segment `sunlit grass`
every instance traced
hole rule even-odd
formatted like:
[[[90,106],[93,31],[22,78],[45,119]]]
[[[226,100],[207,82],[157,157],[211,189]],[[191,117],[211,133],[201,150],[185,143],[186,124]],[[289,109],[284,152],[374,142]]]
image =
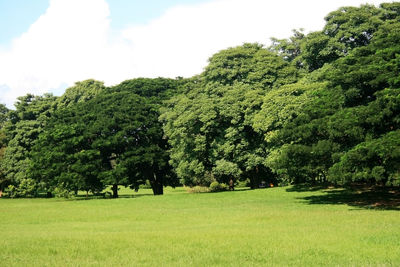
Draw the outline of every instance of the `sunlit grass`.
[[[325,191],[303,192],[287,192],[286,188],[277,188],[217,193],[189,194],[183,188],[167,189],[164,196],[152,196],[150,189],[141,189],[138,193],[125,189],[120,189],[121,199],[111,199],[68,200],[60,199],[0,199],[1,221],[0,266],[160,266],[184,266],[188,265],[199,266],[221,265],[242,266],[272,265],[313,266],[341,265],[364,266],[398,266],[400,262],[400,211],[365,209],[346,205],[310,204],[309,197],[326,195]]]

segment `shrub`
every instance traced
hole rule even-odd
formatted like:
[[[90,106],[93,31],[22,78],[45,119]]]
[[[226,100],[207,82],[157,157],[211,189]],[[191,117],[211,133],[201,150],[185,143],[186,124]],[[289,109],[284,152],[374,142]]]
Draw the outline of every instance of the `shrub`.
[[[250,187],[250,179],[246,178],[248,179],[242,181],[238,181],[236,186],[240,188],[245,187]]]
[[[55,188],[53,194],[54,192],[55,197],[60,198],[74,198],[75,196],[75,194],[66,189],[62,187],[57,187]]]
[[[152,188],[149,180],[146,180],[145,184],[140,184],[139,187],[141,189],[151,189]]]
[[[216,192],[225,191],[229,189],[228,185],[227,185],[224,183],[219,183],[216,181],[215,181],[211,183],[209,188],[211,192]]]
[[[202,186],[195,186],[193,187],[186,187],[187,192],[190,193],[205,193],[210,192],[210,189],[208,187]]]
[[[221,191],[225,191],[229,190],[229,185],[225,184],[226,183],[221,183],[220,186]]]
[[[6,188],[4,196],[7,197],[15,198],[22,197],[33,197],[36,195],[37,191],[37,186],[36,182],[32,179],[22,179],[19,184],[18,186],[10,185]]]
[[[210,188],[209,186],[211,192],[215,192],[219,191],[220,184],[216,181],[215,181],[210,184]]]

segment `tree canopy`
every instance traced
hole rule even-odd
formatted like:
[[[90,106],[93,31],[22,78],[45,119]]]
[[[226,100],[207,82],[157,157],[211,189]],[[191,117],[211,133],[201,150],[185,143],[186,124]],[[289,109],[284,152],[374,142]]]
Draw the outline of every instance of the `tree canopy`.
[[[119,91],[114,89],[98,94],[94,98],[84,102],[78,103],[66,109],[60,109],[53,114],[33,150],[33,162],[31,170],[33,176],[37,180],[49,186],[48,190],[75,191],[82,190],[94,192],[100,192],[108,185],[112,185],[114,198],[118,196],[118,186],[121,185],[135,188],[149,180],[155,194],[162,194],[164,184],[174,184],[170,179],[173,175],[168,165],[168,156],[163,139],[162,127],[158,121],[158,110],[149,100],[133,93],[123,90]]]
[[[264,182],[275,184],[313,183],[349,184],[354,182],[384,186],[399,186],[400,108],[400,3],[393,2],[376,6],[344,7],[327,14],[322,30],[306,34],[300,29],[287,39],[272,38],[272,44],[268,47],[255,43],[247,43],[222,50],[212,56],[201,74],[188,78],[135,78],[107,88],[102,82],[91,79],[79,82],[67,89],[62,97],[28,95],[18,98],[13,111],[0,104],[0,185],[9,196],[34,196],[41,192],[50,194],[67,195],[80,190],[97,193],[111,185],[114,197],[118,197],[118,186],[127,186],[136,189],[147,182],[156,194],[162,194],[165,185],[207,186],[218,183],[232,184],[241,180],[254,189]]]
[[[276,87],[295,82],[298,78],[297,70],[282,58],[258,44],[244,44],[243,46],[235,47],[219,52],[210,59],[210,63],[203,73],[191,84],[192,88],[187,94],[178,96],[169,101],[161,117],[165,125],[164,130],[172,147],[170,151],[172,163],[183,184],[190,185],[201,184],[208,185],[214,180],[226,183],[231,179],[235,180],[251,178],[251,185],[255,187],[259,176],[268,172],[262,164],[265,153],[261,135],[253,130],[252,125],[255,112],[260,109],[262,97],[269,91]]]

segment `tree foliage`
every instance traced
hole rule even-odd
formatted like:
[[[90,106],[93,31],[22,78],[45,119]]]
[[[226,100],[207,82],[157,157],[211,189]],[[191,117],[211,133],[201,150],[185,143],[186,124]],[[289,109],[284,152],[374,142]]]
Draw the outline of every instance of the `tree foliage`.
[[[58,100],[58,108],[62,108],[74,105],[74,104],[87,101],[93,98],[105,89],[104,83],[102,82],[91,79],[79,82],[76,82],[74,86],[67,88],[65,92]]]
[[[4,127],[6,134],[7,144],[1,164],[1,168],[4,176],[4,182],[11,186],[10,193],[13,196],[34,196],[38,185],[31,178],[28,173],[28,169],[31,161],[30,152],[47,121],[54,109],[55,97],[49,94],[42,96],[36,96],[29,94],[23,97],[19,97],[15,105],[16,109],[9,112],[7,121]],[[19,190],[19,185],[29,185],[29,189]]]
[[[397,144],[383,141],[388,135],[392,137],[398,128],[398,94],[399,60],[400,48],[398,44],[399,26],[397,21],[389,20],[376,29],[368,44],[352,49],[348,54],[309,74],[301,82],[270,92],[273,96],[265,99],[261,111],[257,114],[254,127],[263,133],[273,152],[267,157],[267,165],[289,182],[326,181],[345,183],[355,181],[382,182],[388,184],[397,184],[396,176],[389,166],[382,166],[371,159],[357,166],[364,166],[362,171],[355,166],[356,162],[349,159],[351,154],[361,156],[362,152],[358,147],[371,147],[372,143],[387,146],[383,151],[396,148]],[[286,93],[285,97],[278,97],[281,93]],[[386,172],[378,172],[377,166]]]
[[[0,105],[0,165],[3,160],[6,147],[6,138],[5,131],[4,127],[7,120],[7,115],[9,111],[7,107],[5,105],[1,104]],[[0,195],[1,195],[3,191],[6,184],[5,183],[6,180],[2,168],[0,168]]]
[[[109,89],[84,102],[79,102],[67,108],[58,110],[52,116],[34,148],[33,163],[31,170],[33,176],[37,180],[48,186],[47,190],[54,191],[56,188],[69,191],[86,190],[94,193],[102,191],[108,184],[113,186],[113,196],[118,197],[118,185],[128,186],[135,188],[149,180],[155,194],[162,194],[164,185],[173,183],[173,175],[168,167],[168,155],[165,147],[161,125],[158,121],[158,109],[152,102],[129,91],[130,86],[125,82],[122,87],[117,88]]]
[[[13,196],[31,196],[40,191],[62,194],[81,190],[96,193],[111,185],[114,196],[118,196],[118,185],[135,188],[149,180],[155,194],[162,194],[164,185],[177,185],[177,176],[181,183],[189,186],[231,184],[237,181],[248,181],[253,189],[263,181],[283,184],[310,182],[346,184],[351,182],[399,186],[400,62],[400,4],[395,2],[376,6],[344,7],[327,14],[323,30],[306,34],[301,30],[295,30],[289,39],[273,39],[269,48],[253,42],[222,50],[211,57],[203,73],[187,79],[143,78],[128,80],[111,87],[105,87],[102,82],[91,80],[78,82],[58,98],[49,95],[20,97],[11,112],[0,104],[0,184],[9,186],[9,194]]]
[[[183,183],[189,185],[209,185],[214,179],[219,182],[228,183],[230,179],[236,180],[250,177],[254,188],[260,176],[268,172],[262,163],[265,156],[265,152],[262,135],[258,134],[252,127],[255,112],[260,109],[265,93],[280,85],[292,83],[298,79],[297,70],[281,57],[257,44],[245,44],[241,46],[221,51],[212,57],[208,66],[192,85],[192,90],[187,94],[176,97],[170,101],[168,106],[161,118],[165,124],[164,129],[171,145],[171,161]]]

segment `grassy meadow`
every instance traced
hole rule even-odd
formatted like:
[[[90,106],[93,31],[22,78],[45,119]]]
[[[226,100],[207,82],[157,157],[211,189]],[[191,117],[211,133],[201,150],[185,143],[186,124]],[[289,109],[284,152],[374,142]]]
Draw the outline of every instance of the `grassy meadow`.
[[[163,196],[152,196],[150,190],[142,189],[136,194],[129,190],[120,190],[120,199],[0,199],[1,228],[0,251],[0,266],[202,266],[262,266],[275,265],[310,266],[400,266],[400,213],[397,207],[377,208],[373,205],[351,201],[352,196],[336,190],[305,190],[293,187],[283,187],[257,190],[239,190],[232,192],[189,194],[182,188],[173,189],[168,188]]]

